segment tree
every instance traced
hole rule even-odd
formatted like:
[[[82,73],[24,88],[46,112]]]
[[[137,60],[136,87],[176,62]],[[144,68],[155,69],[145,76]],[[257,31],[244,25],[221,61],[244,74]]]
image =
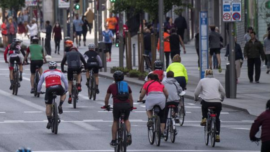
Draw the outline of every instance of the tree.
[[[0,7],[4,8],[3,9],[3,10],[7,9],[14,10],[15,14],[20,8],[25,6],[25,0],[0,0]],[[4,11],[3,12],[4,15]],[[4,20],[4,17],[3,18]]]

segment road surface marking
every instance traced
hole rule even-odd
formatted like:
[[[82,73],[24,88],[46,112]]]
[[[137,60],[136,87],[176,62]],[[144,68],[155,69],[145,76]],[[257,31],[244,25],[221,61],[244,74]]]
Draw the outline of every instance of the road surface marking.
[[[192,103],[187,103],[188,105],[192,106],[196,105]]]
[[[29,114],[34,113],[44,113],[41,111],[24,111],[24,113],[31,113]]]
[[[0,114],[5,114],[7,112],[0,112]]]

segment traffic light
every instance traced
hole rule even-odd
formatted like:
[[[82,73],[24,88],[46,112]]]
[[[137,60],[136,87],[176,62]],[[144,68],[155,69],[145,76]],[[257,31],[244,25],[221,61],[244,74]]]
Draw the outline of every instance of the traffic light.
[[[74,7],[75,10],[79,10],[80,9],[80,5],[79,4],[75,4]]]
[[[111,3],[115,3],[116,0],[110,0]]]

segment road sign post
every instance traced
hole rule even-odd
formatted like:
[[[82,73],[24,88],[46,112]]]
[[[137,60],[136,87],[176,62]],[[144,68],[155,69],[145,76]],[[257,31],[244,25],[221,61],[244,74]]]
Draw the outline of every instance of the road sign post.
[[[204,75],[205,71],[208,67],[208,12],[206,11],[201,11],[200,14],[200,46],[200,74],[201,78],[204,78]]]

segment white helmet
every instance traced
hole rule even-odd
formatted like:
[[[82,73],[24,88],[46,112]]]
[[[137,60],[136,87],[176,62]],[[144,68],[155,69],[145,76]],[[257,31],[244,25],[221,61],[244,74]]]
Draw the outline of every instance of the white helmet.
[[[88,47],[90,49],[95,49],[95,44],[89,44]]]
[[[50,61],[48,66],[50,70],[56,69],[57,67],[57,63],[54,61]]]

